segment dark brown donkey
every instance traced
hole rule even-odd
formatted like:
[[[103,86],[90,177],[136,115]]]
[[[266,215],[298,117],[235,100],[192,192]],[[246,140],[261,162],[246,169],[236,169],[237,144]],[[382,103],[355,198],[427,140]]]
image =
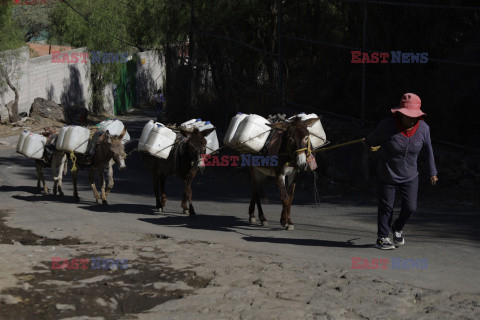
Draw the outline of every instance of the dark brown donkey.
[[[113,174],[113,164],[117,164],[120,170],[126,169],[125,161],[126,155],[124,151],[124,145],[121,143],[126,131],[125,127],[121,134],[112,136],[108,130],[99,137],[94,150],[93,155],[90,159],[79,157],[77,161],[80,167],[88,167],[89,171],[89,179],[97,204],[101,199],[103,205],[108,205],[106,198],[114,185]],[[74,201],[79,202],[77,187],[78,170],[72,172],[74,188]],[[95,171],[98,175],[101,187],[101,194],[98,193],[95,183]],[[108,171],[108,185],[107,188],[104,176],[104,171]]]
[[[206,141],[205,137],[209,135],[215,128],[200,131],[196,129],[192,132],[180,130],[181,135],[178,135],[176,142],[167,159],[160,159],[144,152],[143,158],[145,165],[151,170],[153,177],[154,192],[156,199],[156,207],[162,213],[167,199],[165,192],[165,181],[168,176],[173,175],[177,176],[183,180],[185,184],[181,206],[183,209],[183,213],[191,215],[196,215],[192,203],[192,195],[191,184],[197,172],[198,168],[202,166],[202,154],[205,154],[206,148]],[[187,200],[189,204],[187,207]]]
[[[280,222],[282,226],[289,230],[293,230],[294,226],[291,217],[291,210],[296,182],[296,176],[299,171],[303,171],[309,168],[307,161],[307,152],[309,145],[309,133],[307,127],[312,125],[320,119],[317,118],[303,121],[298,116],[290,122],[279,122],[268,125],[275,130],[271,138],[277,140],[269,146],[269,155],[278,155],[278,166],[274,167],[250,167],[250,172],[252,183],[252,196],[249,208],[249,220],[252,224],[256,221],[254,213],[256,203],[258,211],[258,216],[263,226],[268,225],[260,203],[261,187],[268,176],[274,177],[278,186],[283,207]]]

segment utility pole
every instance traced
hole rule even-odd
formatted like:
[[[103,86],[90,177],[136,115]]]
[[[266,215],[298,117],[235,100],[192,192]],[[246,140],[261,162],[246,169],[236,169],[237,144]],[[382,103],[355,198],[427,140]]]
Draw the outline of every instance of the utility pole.
[[[188,108],[187,113],[190,113],[192,109],[192,87],[193,69],[193,65],[194,43],[194,39],[193,41],[194,35],[194,0],[191,0],[191,21],[189,37],[188,56],[189,69],[188,82]]]
[[[277,29],[278,63],[278,97],[280,110],[283,105],[283,80],[282,76],[283,68],[283,54],[282,43],[283,33],[282,22],[283,24],[282,0],[277,0],[277,14],[278,12],[277,21]]]
[[[365,122],[365,114],[366,92],[366,64],[362,62],[362,106],[361,121],[362,127],[364,126]],[[366,48],[367,34],[367,11],[366,0],[363,0],[363,37],[362,52],[365,52]]]

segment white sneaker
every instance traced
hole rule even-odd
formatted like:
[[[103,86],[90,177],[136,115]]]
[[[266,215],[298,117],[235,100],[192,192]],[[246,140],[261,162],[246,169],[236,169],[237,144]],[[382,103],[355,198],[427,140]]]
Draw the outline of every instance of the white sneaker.
[[[389,237],[379,237],[376,242],[375,247],[384,250],[388,250],[395,249],[395,247],[392,243]]]
[[[393,239],[394,245],[399,246],[404,244],[405,243],[404,239],[402,235],[402,231],[398,232],[394,230],[392,230],[393,232]]]

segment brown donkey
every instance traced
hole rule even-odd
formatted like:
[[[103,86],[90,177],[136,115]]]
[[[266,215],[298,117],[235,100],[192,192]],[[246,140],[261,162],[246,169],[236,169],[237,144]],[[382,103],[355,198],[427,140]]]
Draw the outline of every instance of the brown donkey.
[[[202,166],[202,156],[206,150],[206,141],[205,137],[209,135],[215,128],[211,128],[203,131],[196,129],[192,132],[180,130],[181,135],[178,135],[176,142],[167,159],[161,159],[145,153],[143,155],[145,165],[151,170],[153,177],[154,192],[156,199],[156,208],[162,212],[167,200],[165,192],[165,181],[168,176],[175,175],[182,179],[185,184],[181,206],[184,214],[196,215],[192,203],[192,195],[191,184],[196,174],[198,168]],[[187,207],[187,200],[189,204]]]
[[[89,167],[89,180],[97,203],[101,200],[103,205],[108,205],[106,198],[114,185],[113,174],[113,164],[117,164],[120,170],[126,169],[125,161],[126,155],[122,141],[126,131],[125,127],[121,134],[112,136],[110,134],[108,130],[100,136],[96,145],[92,158],[89,160],[80,157],[78,162],[81,167]],[[77,187],[78,170],[72,172],[74,189],[74,201],[79,202]],[[98,193],[95,183],[95,171],[98,175],[101,187],[101,194]],[[108,171],[108,185],[107,188],[104,176],[104,171]]]
[[[40,192],[42,191],[46,194],[50,193],[48,187],[47,187],[44,179],[43,168],[50,167],[52,171],[52,175],[54,179],[53,194],[56,195],[57,193],[61,196],[65,195],[62,190],[62,183],[64,171],[66,168],[65,164],[67,160],[66,156],[62,151],[52,150],[50,155],[49,150],[45,150],[42,159],[36,159],[35,163],[37,174],[37,187]],[[55,143],[55,140],[57,136],[55,128],[51,127],[45,127],[42,135],[47,138],[46,148],[48,148]],[[41,184],[43,187],[42,189]]]
[[[252,196],[249,208],[249,220],[252,224],[256,221],[254,213],[256,203],[258,211],[258,216],[263,226],[269,225],[265,217],[260,203],[261,187],[268,176],[274,177],[278,186],[283,207],[280,222],[282,226],[289,230],[293,230],[294,226],[291,217],[291,210],[296,182],[296,177],[299,171],[303,171],[309,168],[307,161],[309,146],[309,133],[307,128],[315,123],[320,118],[310,119],[304,121],[297,117],[290,122],[279,122],[268,125],[275,130],[274,134],[278,139],[277,149],[272,144],[269,149],[269,155],[278,155],[278,166],[274,167],[250,167],[250,172],[252,183]]]

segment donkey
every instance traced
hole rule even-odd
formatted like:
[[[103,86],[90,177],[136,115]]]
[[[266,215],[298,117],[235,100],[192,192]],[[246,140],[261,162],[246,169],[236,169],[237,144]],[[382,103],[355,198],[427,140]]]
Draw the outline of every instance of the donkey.
[[[152,171],[154,191],[156,199],[156,208],[162,213],[165,206],[167,198],[165,192],[165,181],[168,176],[173,175],[177,176],[183,180],[185,184],[181,206],[183,209],[183,213],[192,216],[196,214],[192,204],[192,195],[191,184],[199,168],[203,169],[202,155],[206,152],[206,138],[215,128],[205,130],[201,131],[195,129],[191,132],[180,129],[181,136],[179,136],[167,159],[163,159],[157,158],[149,154],[144,153],[143,158],[145,165]],[[189,204],[187,207],[187,200]]]
[[[62,186],[63,174],[67,174],[64,171],[64,168],[66,172],[66,166],[65,166],[67,159],[66,155],[62,151],[53,150],[51,154],[49,154],[49,151],[45,150],[42,159],[35,159],[35,163],[37,174],[37,189],[44,192],[45,194],[49,194],[49,190],[45,182],[43,172],[43,168],[47,167],[51,167],[52,173],[54,179],[53,194],[56,195],[58,191],[59,196],[63,196]],[[47,148],[54,143],[57,136],[55,128],[51,127],[45,127],[42,135],[47,138]],[[41,184],[43,187],[42,189]]]
[[[80,167],[88,167],[89,171],[89,179],[97,204],[101,200],[103,205],[108,205],[106,198],[114,186],[113,173],[113,164],[117,164],[120,170],[125,170],[126,168],[125,162],[126,154],[122,140],[126,132],[126,128],[124,128],[120,135],[110,135],[108,130],[99,137],[92,157],[88,159],[84,157],[79,157],[78,163]],[[78,203],[80,199],[79,199],[77,187],[78,174],[78,170],[72,171],[74,191],[74,201]],[[100,181],[101,189],[101,194],[98,193],[95,183],[95,172],[97,173]],[[104,176],[104,171],[108,171],[108,185],[107,188]]]
[[[315,123],[319,118],[310,119],[302,121],[299,117],[295,117],[291,122],[279,122],[268,125],[274,130],[274,134],[279,138],[276,150],[272,151],[270,155],[278,155],[278,166],[274,167],[250,167],[250,173],[252,184],[252,196],[249,208],[249,219],[250,223],[256,222],[255,215],[255,203],[257,206],[258,212],[258,216],[263,226],[267,226],[268,222],[264,215],[261,205],[260,200],[262,192],[261,187],[268,176],[274,177],[278,186],[283,207],[280,222],[282,226],[289,230],[294,230],[294,225],[291,219],[291,208],[296,182],[296,177],[299,171],[303,171],[309,168],[307,161],[310,150],[309,132],[307,128]],[[275,147],[271,144],[269,151]]]

